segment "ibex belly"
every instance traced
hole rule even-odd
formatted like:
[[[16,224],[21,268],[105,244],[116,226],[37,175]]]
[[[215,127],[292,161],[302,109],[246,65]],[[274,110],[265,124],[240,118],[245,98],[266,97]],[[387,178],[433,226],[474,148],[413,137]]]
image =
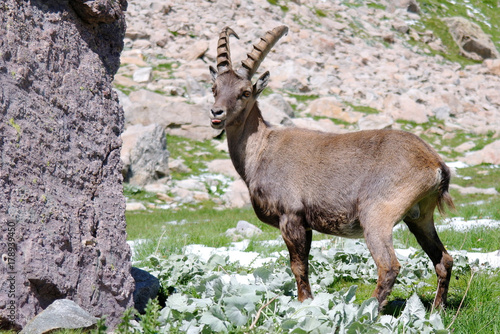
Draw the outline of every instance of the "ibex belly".
[[[342,237],[351,238],[363,238],[363,230],[358,219],[349,217],[344,214],[340,214],[333,216],[325,216],[318,214],[312,214],[307,217],[308,223],[311,229],[323,233]]]

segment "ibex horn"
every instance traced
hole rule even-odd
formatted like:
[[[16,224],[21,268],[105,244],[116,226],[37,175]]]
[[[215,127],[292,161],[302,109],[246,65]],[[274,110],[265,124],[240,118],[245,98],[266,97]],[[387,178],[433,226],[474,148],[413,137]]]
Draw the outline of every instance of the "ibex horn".
[[[224,27],[219,36],[218,44],[217,49],[217,70],[219,74],[221,74],[231,69],[232,69],[232,65],[231,60],[229,44],[229,37],[232,35],[239,39],[236,33],[229,27]]]
[[[239,71],[239,74],[249,79],[250,80],[256,72],[259,67],[261,63],[272,48],[279,39],[288,32],[288,27],[283,25],[275,28],[267,32],[261,39],[258,43],[253,45],[253,49],[251,53],[248,54],[248,58],[242,62],[242,67]]]

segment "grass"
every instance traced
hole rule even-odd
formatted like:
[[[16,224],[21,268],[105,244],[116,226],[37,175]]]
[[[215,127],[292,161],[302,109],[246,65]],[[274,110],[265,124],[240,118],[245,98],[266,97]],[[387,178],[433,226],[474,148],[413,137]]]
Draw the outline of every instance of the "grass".
[[[429,30],[442,41],[446,48],[446,52],[441,52],[430,49],[423,42],[413,41],[411,43],[427,49],[433,54],[438,54],[449,60],[460,64],[464,66],[478,63],[459,54],[459,49],[449,32],[447,25],[440,19],[443,18],[457,16],[465,17],[479,25],[486,34],[490,35],[497,48],[500,48],[500,12],[498,9],[498,4],[496,0],[480,1],[481,0],[459,1],[437,0],[419,0],[418,2],[423,14],[421,19],[412,27],[421,32]]]
[[[152,241],[140,247],[139,259],[144,259],[156,250],[162,258],[172,254],[181,253],[184,246],[190,244],[201,244],[211,247],[228,247],[232,241],[224,235],[227,229],[235,227],[238,220],[245,220],[264,230],[262,234],[251,239],[246,251],[254,251],[266,256],[276,252],[287,251],[283,241],[272,246],[259,242],[265,240],[275,240],[280,238],[280,231],[259,221],[251,208],[217,210],[208,202],[203,207],[194,211],[188,207],[177,211],[157,210],[150,210],[146,212],[126,212],[129,239],[151,239]],[[472,271],[456,271],[450,284],[448,308],[439,311],[446,326],[451,326],[449,330],[458,333],[495,333],[499,331],[498,324],[490,320],[496,317],[500,306],[498,269],[492,273],[482,272],[475,273],[471,280]],[[460,250],[490,252],[497,250],[500,237],[500,229],[486,228],[477,228],[464,233],[448,230],[439,232],[440,237],[448,250]],[[449,216],[461,216],[467,219],[485,217],[500,219],[500,196],[474,195],[460,195],[457,191],[451,190],[457,207],[457,212],[450,212]],[[500,169],[485,165],[459,169],[453,182],[462,186],[474,186],[482,188],[493,187],[499,190]],[[433,276],[410,289],[397,284],[389,298],[388,311],[397,312],[415,291],[430,311],[435,292],[436,280]],[[187,165],[196,173],[203,171],[203,166],[196,152],[200,150],[209,152],[214,149],[212,142],[199,143],[178,137],[169,137],[169,148],[173,155],[185,159]],[[332,291],[346,290],[354,284],[358,285],[356,299],[359,304],[370,297],[375,286],[375,282],[365,282],[348,279],[339,279],[328,288]],[[394,232],[395,247],[412,247],[421,248],[406,227]],[[491,138],[472,137],[468,134],[459,132],[448,142],[442,140],[442,145],[452,145],[470,140],[487,143]],[[407,121],[404,126],[412,130],[419,127],[425,132],[432,124],[414,124]],[[313,240],[330,239],[336,243],[341,239],[314,232]],[[134,195],[146,200],[155,197],[139,192]],[[217,156],[214,151],[212,155],[201,155],[205,161]],[[288,265],[286,257],[279,260],[280,265]],[[177,225],[165,224],[171,221],[184,222]],[[441,223],[442,217],[436,215],[437,224]],[[481,204],[472,203],[483,199]],[[427,140],[435,139],[429,134]]]
[[[269,3],[274,6],[279,6],[284,13],[285,13],[289,11],[289,7],[286,5],[288,1],[286,0],[267,0],[268,2]]]
[[[174,180],[183,179],[191,175],[198,175],[206,169],[206,162],[216,159],[225,159],[229,158],[229,155],[216,149],[214,144],[211,140],[202,141],[198,141],[182,137],[170,135],[167,135],[167,144],[170,155],[170,159],[174,160],[177,159],[182,159],[191,170],[189,173],[173,172],[171,176]]]

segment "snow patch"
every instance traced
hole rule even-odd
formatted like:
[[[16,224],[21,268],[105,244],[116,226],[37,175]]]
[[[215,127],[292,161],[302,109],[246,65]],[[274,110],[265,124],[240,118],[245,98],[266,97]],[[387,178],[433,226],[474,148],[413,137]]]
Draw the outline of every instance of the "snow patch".
[[[447,162],[446,164],[449,168],[454,169],[464,168],[469,167],[469,165],[461,161],[456,161],[454,162]]]
[[[461,217],[454,217],[443,220],[443,225],[436,225],[436,230],[439,231],[448,230],[452,230],[462,232],[468,231],[475,228],[500,228],[500,221],[489,219],[485,219],[465,220]]]

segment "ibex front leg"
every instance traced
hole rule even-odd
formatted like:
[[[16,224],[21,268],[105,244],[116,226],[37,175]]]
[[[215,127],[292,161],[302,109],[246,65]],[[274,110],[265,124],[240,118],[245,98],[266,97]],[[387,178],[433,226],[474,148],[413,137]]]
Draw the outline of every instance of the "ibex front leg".
[[[298,291],[298,300],[302,302],[306,299],[313,298],[308,277],[308,259],[311,246],[312,236],[312,230],[305,228],[302,218],[292,214],[289,214],[281,216],[279,225],[282,236],[287,246],[290,256],[290,265],[296,279]]]

